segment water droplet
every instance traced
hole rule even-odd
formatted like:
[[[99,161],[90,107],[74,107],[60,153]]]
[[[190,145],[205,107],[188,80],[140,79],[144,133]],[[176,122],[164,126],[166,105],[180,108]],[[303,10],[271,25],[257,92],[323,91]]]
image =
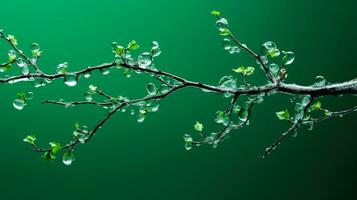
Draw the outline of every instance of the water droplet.
[[[75,160],[74,155],[72,151],[73,150],[68,150],[64,153],[63,158],[63,163],[68,166],[72,164],[74,160]]]
[[[314,86],[318,86],[319,87],[325,86],[327,84],[327,80],[322,76],[318,76],[315,78],[315,82]]]
[[[21,68],[27,66],[26,62],[21,58],[18,58],[16,62],[17,65]]]
[[[221,78],[219,82],[220,87],[229,88],[235,89],[237,86],[236,80],[231,76],[225,76]]]
[[[77,85],[78,79],[77,75],[73,74],[69,74],[64,77],[64,82],[67,86],[72,87]]]
[[[8,54],[9,60],[13,61],[14,60],[16,59],[17,55],[15,51],[13,50],[9,50]]]
[[[146,52],[142,53],[142,54],[138,56],[138,64],[140,68],[147,68],[152,62],[152,57],[150,53]]]
[[[223,18],[219,18],[221,19],[217,20],[216,25],[219,31],[221,32],[228,28],[228,23],[227,19]]]
[[[295,55],[294,52],[288,51],[283,51],[281,52],[285,55],[284,56],[282,60],[283,64],[285,65],[289,65],[293,63],[295,59]]]
[[[83,77],[84,75],[84,78],[90,78],[91,74],[90,72],[85,72],[87,73],[84,73]]]
[[[33,51],[39,51],[40,49],[40,48],[39,44],[35,43],[32,43],[30,48],[32,52]]]
[[[296,128],[294,131],[293,129],[292,136],[293,137],[297,137],[298,133]]]
[[[87,92],[87,93],[84,94],[84,96],[85,100],[90,101],[94,100],[93,99],[93,98],[92,94]]]
[[[161,50],[160,50],[158,42],[154,41],[152,42],[152,46],[151,53],[153,57],[155,57],[159,56],[161,54]]]
[[[278,73],[280,68],[279,67],[277,64],[273,63],[269,65],[269,68],[271,72],[274,76],[277,76]]]
[[[138,123],[143,123],[145,119],[145,114],[139,114],[137,120]]]
[[[157,112],[159,109],[159,105],[160,107],[159,103],[155,102],[154,101],[151,105],[151,111],[153,112]]]
[[[246,121],[248,117],[249,113],[249,111],[247,107],[242,107],[238,113],[238,116],[241,121]]]
[[[185,143],[185,150],[187,151],[191,150],[193,146],[192,143]]]
[[[134,115],[135,114],[135,110],[133,109],[130,110],[130,115]]]
[[[26,102],[24,100],[20,99],[15,99],[13,103],[13,107],[18,110],[22,110],[26,104]]]
[[[104,75],[106,75],[110,73],[110,69],[108,68],[104,68],[100,69],[100,72]]]
[[[28,75],[30,72],[28,67],[26,66],[24,67],[22,67],[21,72],[23,75]]]
[[[238,46],[232,46],[229,50],[228,52],[231,54],[238,53],[240,53],[241,50],[240,49]]]
[[[35,78],[33,81],[33,83],[34,87],[38,88],[39,87],[47,85],[46,84],[45,80],[42,78]]]
[[[263,43],[260,50],[260,55],[264,56],[268,55],[271,51],[275,51],[273,50],[277,48],[277,47],[275,43],[271,41],[269,41],[264,43]]]
[[[224,38],[223,41],[223,46],[225,50],[230,50],[232,47],[231,40],[228,38]]]
[[[155,95],[157,92],[156,86],[152,83],[150,83],[146,86],[148,87],[146,88],[149,95]]]
[[[58,74],[66,74],[67,73],[68,63],[66,62],[62,63],[61,63],[57,65],[56,72]]]

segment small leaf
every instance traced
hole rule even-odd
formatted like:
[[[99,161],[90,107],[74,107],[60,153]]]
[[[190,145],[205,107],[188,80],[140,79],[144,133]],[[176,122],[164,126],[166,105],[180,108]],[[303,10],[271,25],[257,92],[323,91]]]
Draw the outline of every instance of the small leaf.
[[[51,147],[51,151],[54,155],[55,154],[61,150],[61,146],[60,143],[55,142],[51,142],[49,143]]]
[[[134,50],[139,48],[140,47],[135,40],[131,40],[133,41],[130,41],[127,48],[130,50]]]
[[[310,110],[312,111],[316,111],[321,109],[321,103],[322,102],[319,101],[315,102],[312,106],[311,104]]]
[[[36,140],[36,137],[33,135],[30,135],[26,136],[23,140],[25,143],[34,144]]]
[[[242,66],[238,67],[232,70],[234,71],[234,72],[242,74],[245,76],[249,76],[253,74],[255,70],[255,68],[253,67],[248,66],[248,67],[247,67]]]
[[[276,112],[276,114],[279,120],[289,120],[290,116],[289,112],[286,108],[286,110],[278,112]]]
[[[8,39],[11,43],[12,44],[16,46],[18,44],[17,41],[17,40],[14,35],[8,35],[7,37],[7,41]]]
[[[42,159],[47,160],[45,161],[55,160],[56,158],[52,153],[51,151],[48,151],[43,154]]]
[[[213,15],[218,17],[219,15],[220,17],[221,12],[216,10],[214,10],[210,13]]]
[[[197,121],[195,125],[194,124],[194,129],[199,132],[203,132],[202,131],[204,127],[203,124]]]
[[[222,36],[227,36],[231,34],[230,30],[227,28],[223,28],[225,29],[220,30],[219,34]]]
[[[125,48],[123,46],[117,45],[114,49],[115,53],[120,56],[125,52]]]
[[[89,85],[89,90],[94,93],[97,89],[97,86],[91,85]]]
[[[28,99],[26,94],[23,92],[19,92],[21,93],[17,93],[17,98],[23,100],[23,101],[27,101],[27,99]]]

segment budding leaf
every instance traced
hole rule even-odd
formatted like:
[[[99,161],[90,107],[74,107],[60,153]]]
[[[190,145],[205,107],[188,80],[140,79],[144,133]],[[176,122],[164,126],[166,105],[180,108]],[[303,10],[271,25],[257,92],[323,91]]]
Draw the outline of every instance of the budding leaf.
[[[80,125],[79,122],[76,122],[75,124],[75,128],[78,129],[80,129]]]
[[[321,103],[322,102],[319,101],[315,102],[312,106],[311,104],[310,110],[312,111],[316,111],[321,109]]]
[[[140,47],[135,40],[133,40],[129,42],[128,47],[129,50],[134,50],[139,48]]]
[[[204,127],[203,124],[197,121],[195,125],[194,124],[194,129],[199,132],[203,132],[202,131]]]
[[[23,140],[25,143],[34,144],[36,140],[36,137],[33,135],[30,135],[26,136]]]
[[[18,44],[17,41],[17,40],[14,35],[8,35],[7,37],[7,41],[8,39],[11,43],[12,44],[16,46]]]
[[[47,161],[53,160],[57,159],[56,158],[52,153],[51,151],[48,151],[44,153],[42,157],[43,159]]]
[[[54,155],[55,154],[61,150],[61,146],[60,143],[55,142],[51,142],[49,143],[51,147],[51,151]]]
[[[245,67],[246,66],[241,66],[239,67],[238,67],[234,69],[232,69],[234,72],[239,73],[245,76],[249,76],[253,74],[255,69],[254,67],[249,67],[251,66]]]
[[[286,110],[278,112],[276,112],[276,114],[279,120],[289,120],[290,116],[289,112],[286,108]]]
[[[117,45],[114,50],[116,54],[120,56],[124,53],[125,49],[123,46],[121,46]]]
[[[230,30],[226,28],[224,29],[223,29],[218,33],[222,36],[226,36],[231,34]]]
[[[218,17],[219,15],[220,17],[221,12],[216,10],[214,10],[210,13],[213,15]]]

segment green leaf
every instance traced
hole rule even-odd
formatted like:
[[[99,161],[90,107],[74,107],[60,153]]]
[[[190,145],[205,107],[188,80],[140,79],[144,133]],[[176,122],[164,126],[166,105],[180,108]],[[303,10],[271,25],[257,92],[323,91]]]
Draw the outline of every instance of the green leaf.
[[[51,142],[49,143],[51,147],[51,151],[54,155],[55,154],[61,150],[61,146],[60,143],[55,142]]]
[[[91,85],[89,85],[89,90],[94,93],[97,89],[97,86]]]
[[[311,104],[310,110],[312,111],[316,111],[321,109],[321,103],[322,102],[319,101],[315,102],[312,106]]]
[[[204,127],[203,124],[197,121],[196,122],[194,126],[194,129],[199,132],[203,132],[202,131]]]
[[[42,157],[42,159],[46,160],[47,161],[54,160],[57,158],[51,153],[53,152],[48,151],[44,153]]]
[[[212,15],[217,16],[217,17],[221,15],[221,12],[216,10],[213,10],[211,13]]]
[[[17,40],[14,35],[8,35],[7,37],[7,41],[8,39],[11,43],[12,44],[16,46],[18,44],[17,41]]]
[[[253,74],[255,70],[255,68],[250,66],[246,67],[245,66],[242,66],[238,67],[234,69],[232,69],[234,72],[239,73],[245,76],[249,76]]]
[[[276,112],[276,114],[279,120],[289,120],[290,116],[289,112],[286,108],[286,110],[278,112]]]
[[[33,145],[35,143],[36,139],[37,138],[33,135],[29,135],[27,136],[22,140],[26,143],[28,143]]]
[[[40,57],[42,53],[42,51],[38,50],[33,50],[32,52],[32,56],[35,57]]]
[[[80,129],[80,123],[78,122],[76,122],[74,126],[75,126],[75,129]]]
[[[131,40],[133,41],[130,41],[127,48],[130,50],[134,50],[139,48],[140,47],[135,40]]]
[[[28,99],[26,94],[24,92],[21,92],[17,93],[17,98],[23,100],[23,101],[27,101],[27,99]]]
[[[116,54],[120,56],[125,52],[125,48],[123,46],[117,45],[114,50]]]

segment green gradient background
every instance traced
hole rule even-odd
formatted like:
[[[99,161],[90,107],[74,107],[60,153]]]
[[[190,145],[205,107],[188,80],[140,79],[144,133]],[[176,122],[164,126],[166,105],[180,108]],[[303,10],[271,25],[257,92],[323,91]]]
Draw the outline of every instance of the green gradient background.
[[[295,139],[289,139],[268,159],[258,159],[258,155],[287,128],[287,124],[276,119],[274,112],[285,108],[289,102],[288,98],[281,95],[267,98],[264,105],[257,106],[250,126],[237,132],[214,151],[208,146],[184,152],[182,135],[192,130],[193,123],[198,120],[204,123],[207,131],[219,128],[213,123],[213,115],[217,109],[224,109],[228,102],[219,96],[192,89],[177,92],[162,102],[160,112],[149,115],[144,124],[137,124],[135,119],[127,114],[118,113],[101,129],[91,142],[78,148],[76,152],[76,162],[69,168],[60,162],[46,163],[41,160],[39,155],[28,151],[28,147],[20,141],[27,133],[36,133],[40,144],[45,145],[54,139],[64,143],[69,138],[75,121],[90,125],[94,124],[105,114],[104,110],[91,106],[67,108],[51,105],[41,105],[40,101],[44,99],[80,99],[90,83],[94,83],[112,94],[123,94],[134,98],[145,94],[145,84],[151,79],[144,75],[126,79],[117,71],[106,76],[96,75],[88,80],[82,79],[77,87],[67,88],[59,79],[49,86],[35,89],[27,83],[0,86],[1,133],[0,146],[0,200],[35,199],[235,199],[356,199],[357,156],[356,114],[321,123],[309,134],[302,133]],[[111,61],[112,57],[110,45],[113,40],[124,44],[135,38],[142,46],[141,51],[149,47],[152,40],[158,40],[164,53],[155,61],[159,68],[193,80],[216,84],[220,77],[231,73],[231,68],[243,64],[255,64],[254,60],[245,54],[230,56],[223,50],[210,11],[214,9],[221,10],[228,19],[238,37],[254,49],[258,49],[260,44],[268,40],[276,41],[280,48],[296,51],[297,56],[296,63],[290,67],[288,82],[311,84],[315,76],[321,74],[333,82],[356,78],[355,52],[357,44],[356,35],[357,2],[350,0],[341,1],[331,0],[291,1],[233,0],[129,1],[116,0],[88,1],[25,1],[13,0],[0,2],[0,27],[17,36],[21,48],[26,49],[33,42],[38,42],[44,51],[40,64],[45,72],[52,73],[58,63],[68,61],[72,70]],[[23,111],[13,109],[11,103],[18,91],[35,91],[35,97]],[[345,97],[342,103],[342,98],[328,98],[323,103],[332,109],[343,108],[354,103],[355,99]],[[264,83],[263,75],[258,69],[253,81]],[[0,50],[3,60],[7,47],[2,41]]]

